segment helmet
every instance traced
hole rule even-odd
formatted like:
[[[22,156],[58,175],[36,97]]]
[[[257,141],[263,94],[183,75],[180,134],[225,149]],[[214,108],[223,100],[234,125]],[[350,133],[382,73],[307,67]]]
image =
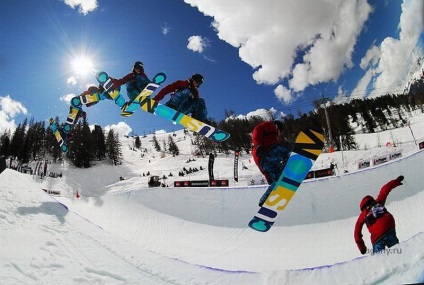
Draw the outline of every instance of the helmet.
[[[360,210],[362,211],[367,207],[372,204],[376,202],[375,201],[373,197],[368,195],[364,197],[360,203]]]
[[[279,120],[274,120],[273,122],[277,127],[277,129],[281,132],[283,131],[284,127],[283,122]]]
[[[138,70],[144,71],[144,67],[142,62],[141,61],[137,61],[137,63],[136,61],[133,68],[133,72],[135,69],[140,69]]]
[[[198,84],[199,87],[204,81],[204,79],[202,75],[200,74],[193,74],[191,78],[191,80],[197,82]]]

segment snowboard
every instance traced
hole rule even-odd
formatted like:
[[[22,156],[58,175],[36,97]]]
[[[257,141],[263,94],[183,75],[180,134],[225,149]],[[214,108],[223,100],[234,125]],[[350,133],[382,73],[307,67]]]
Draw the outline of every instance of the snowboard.
[[[76,123],[81,116],[79,116],[79,111],[83,112],[81,107],[84,105],[92,105],[97,103],[102,100],[107,98],[100,96],[98,88],[92,86],[85,91],[81,94],[72,98],[70,104],[71,102],[71,107],[62,130],[65,134],[69,134],[72,128]]]
[[[176,124],[178,124],[189,130],[190,130],[204,136],[213,141],[218,142],[222,142],[226,140],[230,137],[230,134],[191,117],[187,115],[177,111],[167,106],[155,101],[149,97],[140,97],[140,105],[141,109],[152,114],[162,117]]]
[[[83,112],[80,107],[75,107],[72,105],[69,113],[65,123],[63,127],[63,130],[66,135],[69,134],[73,126],[82,116],[83,115],[78,116],[78,115],[80,111]],[[74,97],[71,101],[76,98],[78,97]],[[80,95],[79,97],[83,96],[84,95]]]
[[[324,145],[324,135],[319,131],[312,128],[308,128],[301,131],[296,138],[294,147],[284,168],[282,173],[276,182],[271,193],[255,215],[249,223],[248,226],[253,229],[260,232],[265,232],[269,230],[277,219],[278,214],[284,210],[296,192],[312,167],[313,163],[321,153]]]
[[[115,101],[115,104],[122,108],[126,101],[125,99],[119,91],[120,90],[112,90],[109,92],[106,91],[113,85],[112,77],[111,79],[106,72],[100,71],[102,72],[100,72],[96,74],[96,78],[99,83],[104,89],[105,91],[100,95],[101,99],[105,98],[110,99]]]
[[[121,115],[127,117],[131,116],[140,105],[140,99],[143,97],[147,97],[151,95],[160,85],[162,83],[165,81],[167,76],[164,72],[159,72],[161,73],[156,74],[151,83],[148,84],[140,93],[134,100],[125,103],[123,107],[120,109],[122,110]]]
[[[160,85],[162,83],[166,80],[166,73],[160,72],[155,75],[151,83],[146,86],[134,100],[126,102],[124,98],[118,90],[114,90],[108,93],[107,91],[104,92],[103,95],[115,101],[115,102],[121,109],[121,116],[129,117],[133,114],[138,107],[140,102],[140,98],[146,96],[150,96]],[[102,71],[102,72],[97,73],[96,78],[100,85],[106,90],[110,87],[113,83],[109,76],[106,72]]]
[[[68,147],[64,139],[59,131],[58,127],[55,122],[53,118],[50,118],[49,123],[52,131],[56,139],[59,144],[61,150],[66,153],[68,151]]]

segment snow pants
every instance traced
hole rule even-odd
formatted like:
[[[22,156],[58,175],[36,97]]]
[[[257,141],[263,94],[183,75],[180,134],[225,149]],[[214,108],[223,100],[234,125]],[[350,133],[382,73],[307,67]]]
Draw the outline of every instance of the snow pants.
[[[382,237],[376,242],[373,245],[373,253],[377,253],[385,249],[386,245],[389,248],[399,243],[399,241],[396,235],[396,231],[395,230],[391,230]]]
[[[204,98],[195,99],[191,98],[186,92],[179,92],[172,96],[171,98],[165,105],[175,110],[187,115],[191,114],[192,117],[198,120],[203,122],[207,121],[207,110]]]
[[[262,155],[260,163],[260,168],[266,173],[269,178],[269,184],[278,180],[289,157],[291,151],[288,147],[278,144],[277,144],[269,149]]]
[[[264,173],[265,172],[267,178],[270,185],[259,201],[259,206],[262,206],[274,187],[276,182],[279,178],[289,157],[291,151],[288,147],[281,145],[277,144],[265,152],[261,158],[260,167]]]

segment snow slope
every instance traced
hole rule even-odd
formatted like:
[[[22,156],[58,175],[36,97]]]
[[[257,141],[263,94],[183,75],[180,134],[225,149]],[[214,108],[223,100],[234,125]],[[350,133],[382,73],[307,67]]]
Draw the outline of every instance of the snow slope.
[[[247,154],[240,159],[249,169],[239,171],[241,179],[237,184],[232,179],[232,156],[219,156],[215,162],[216,176],[222,179],[230,179],[230,188],[146,188],[148,178],[141,175],[149,171],[160,176],[172,172],[174,176],[167,179],[167,185],[176,179],[189,179],[178,177],[178,171],[187,166],[207,168],[207,158],[192,157],[190,145],[179,131],[176,135],[182,156],[174,157],[153,152],[148,137],[142,139],[142,145],[150,151],[143,157],[126,147],[133,140],[123,138],[124,163],[118,167],[101,163],[89,169],[77,169],[65,164],[49,164],[49,171],[64,173],[62,178],[39,178],[7,169],[0,175],[1,206],[0,211],[0,277],[3,284],[308,284],[392,284],[424,282],[424,254],[422,250],[424,239],[424,222],[422,205],[424,201],[422,163],[424,155],[412,141],[409,128],[402,128],[375,135],[361,135],[361,142],[367,145],[367,150],[322,154],[315,165],[317,169],[328,166],[330,160],[338,164],[338,176],[306,181],[271,230],[266,233],[255,232],[246,225],[257,209],[257,201],[267,186],[246,186],[250,178],[259,174]],[[365,194],[376,196],[382,184],[402,174],[406,177],[404,184],[393,190],[388,199],[387,208],[395,216],[400,244],[378,255],[360,255],[353,239],[353,229],[359,210],[359,202]],[[394,152],[402,152],[402,157],[381,165],[357,171],[356,167],[359,160],[386,155]],[[415,118],[411,125],[418,140],[424,140],[423,121]],[[376,141],[394,138],[398,147],[376,147]],[[191,180],[207,179],[207,170],[190,175]],[[49,196],[41,188],[61,191],[61,196]],[[368,232],[364,227],[363,233],[367,247],[371,248]],[[127,179],[119,182],[120,175]],[[188,163],[187,158],[197,159]],[[81,198],[74,197],[77,191]]]

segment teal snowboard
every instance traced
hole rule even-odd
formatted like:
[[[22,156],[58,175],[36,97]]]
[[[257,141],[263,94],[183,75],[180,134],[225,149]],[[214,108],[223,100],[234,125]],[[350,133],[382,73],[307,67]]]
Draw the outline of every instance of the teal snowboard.
[[[195,132],[204,136],[213,141],[218,142],[222,142],[226,140],[230,137],[230,134],[224,131],[218,129],[210,125],[193,118],[183,113],[177,111],[165,105],[163,105],[147,96],[140,98],[140,107],[145,111],[150,113],[164,118],[176,124],[178,124],[191,131]]]
[[[249,223],[248,226],[253,229],[260,232],[265,232],[269,230],[277,219],[278,214],[284,210],[294,195],[309,172],[314,162],[321,153],[324,145],[324,135],[319,131],[311,128],[307,128],[300,132],[296,138],[294,147],[280,177],[276,182],[272,191],[256,214]]]

